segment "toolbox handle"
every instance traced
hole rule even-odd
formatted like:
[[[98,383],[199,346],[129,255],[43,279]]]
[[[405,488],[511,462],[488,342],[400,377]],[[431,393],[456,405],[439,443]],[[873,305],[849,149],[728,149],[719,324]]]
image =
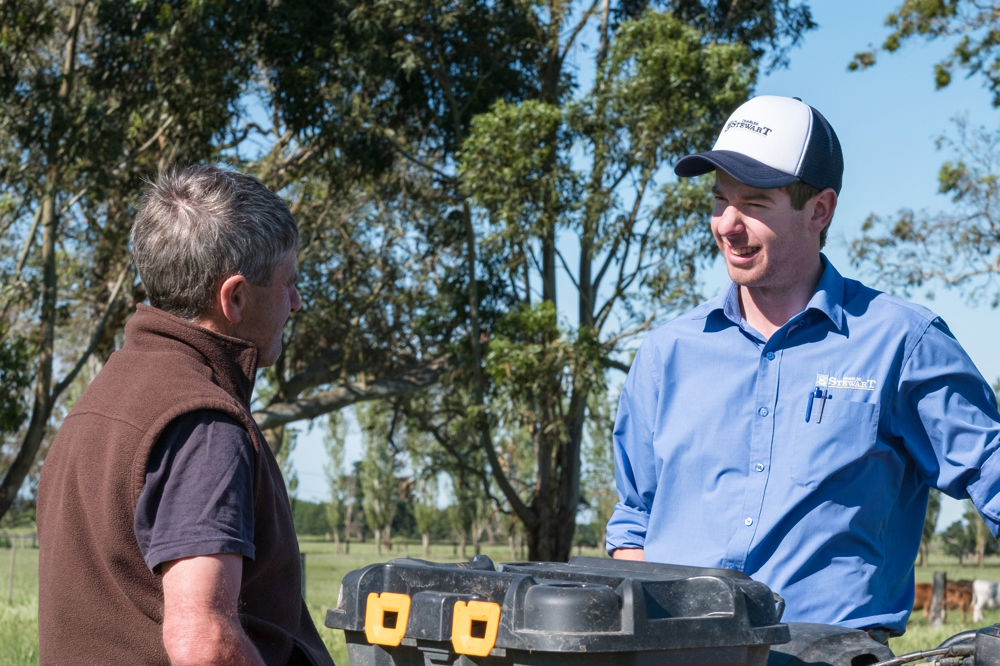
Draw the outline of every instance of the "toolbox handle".
[[[367,600],[365,622],[365,633],[368,643],[388,646],[398,646],[405,634],[411,602],[409,595],[396,593],[369,593]]]
[[[487,656],[493,648],[498,632],[501,609],[498,603],[479,601],[456,601],[454,606],[452,630],[452,644],[456,653],[472,656]]]

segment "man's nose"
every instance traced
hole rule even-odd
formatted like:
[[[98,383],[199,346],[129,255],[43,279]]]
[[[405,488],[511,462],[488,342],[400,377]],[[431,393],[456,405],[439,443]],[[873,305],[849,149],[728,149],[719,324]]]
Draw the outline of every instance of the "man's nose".
[[[744,232],[744,226],[741,211],[735,206],[731,205],[727,205],[725,209],[719,214],[715,216],[716,220],[716,230],[719,235],[724,236],[730,236]]]
[[[301,305],[301,299],[298,291],[296,287],[292,287],[292,292],[290,302],[290,311],[293,313],[300,309]]]

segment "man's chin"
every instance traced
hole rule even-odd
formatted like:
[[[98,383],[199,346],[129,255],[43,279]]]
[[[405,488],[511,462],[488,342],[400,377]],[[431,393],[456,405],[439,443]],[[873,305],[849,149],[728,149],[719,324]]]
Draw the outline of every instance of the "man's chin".
[[[281,346],[279,345],[276,350],[272,349],[267,351],[261,350],[258,359],[258,368],[262,368],[269,367],[275,364],[282,350]]]
[[[762,280],[764,271],[761,266],[757,265],[747,266],[737,266],[727,263],[727,271],[730,278],[733,282],[739,286],[746,287],[757,287]]]

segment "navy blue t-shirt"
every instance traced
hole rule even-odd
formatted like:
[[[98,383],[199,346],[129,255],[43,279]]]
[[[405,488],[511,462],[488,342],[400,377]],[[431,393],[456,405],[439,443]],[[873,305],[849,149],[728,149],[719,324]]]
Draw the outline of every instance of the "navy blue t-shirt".
[[[237,421],[224,413],[206,410],[186,414],[170,424],[153,447],[146,467],[146,480],[135,511],[134,531],[146,564],[152,572],[162,563],[182,558],[216,554],[237,554],[251,558],[255,556],[253,490],[254,466],[253,444],[245,428]]]

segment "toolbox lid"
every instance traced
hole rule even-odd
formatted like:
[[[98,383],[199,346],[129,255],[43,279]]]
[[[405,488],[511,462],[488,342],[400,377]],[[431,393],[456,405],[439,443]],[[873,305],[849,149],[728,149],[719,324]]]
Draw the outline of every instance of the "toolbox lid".
[[[397,600],[385,607],[392,616],[394,630],[402,641],[454,641],[455,613],[492,604],[500,608],[495,627],[483,615],[483,631],[495,631],[495,648],[549,652],[620,652],[680,650],[779,644],[789,640],[788,626],[780,623],[771,589],[737,571],[575,556],[569,563],[524,562],[503,564],[496,568],[486,556],[478,556],[466,564],[441,564],[406,558],[373,565],[349,573],[343,580],[337,608],[327,611],[326,627],[351,631],[366,631],[366,610],[379,607],[380,598]],[[405,600],[403,611],[398,601]]]

